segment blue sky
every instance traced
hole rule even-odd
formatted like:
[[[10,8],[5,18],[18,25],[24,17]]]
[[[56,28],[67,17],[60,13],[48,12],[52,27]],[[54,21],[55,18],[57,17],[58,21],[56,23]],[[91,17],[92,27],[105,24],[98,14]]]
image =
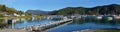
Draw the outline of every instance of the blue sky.
[[[40,10],[49,11],[56,10],[67,7],[92,7],[104,5],[113,4],[120,4],[120,0],[0,0],[0,4],[4,4],[9,7],[16,8],[14,9],[25,11],[30,9],[35,10]]]

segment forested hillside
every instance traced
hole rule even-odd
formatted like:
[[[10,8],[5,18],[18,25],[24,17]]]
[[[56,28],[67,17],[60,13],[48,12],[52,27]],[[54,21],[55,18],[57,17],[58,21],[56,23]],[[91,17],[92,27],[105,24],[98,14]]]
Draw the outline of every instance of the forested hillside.
[[[12,13],[22,14],[24,12],[20,11],[19,11],[13,8],[8,7],[5,5],[0,4],[0,12],[3,13],[1,12],[6,12],[8,14],[14,14]]]
[[[93,7],[92,8],[80,7],[69,7],[58,10],[54,11],[49,14],[54,15],[71,15],[75,14],[86,15],[84,14],[91,15],[103,15],[107,14],[105,15],[112,14],[116,14],[116,15],[120,14],[120,5],[116,4],[112,4],[110,5],[106,5]]]

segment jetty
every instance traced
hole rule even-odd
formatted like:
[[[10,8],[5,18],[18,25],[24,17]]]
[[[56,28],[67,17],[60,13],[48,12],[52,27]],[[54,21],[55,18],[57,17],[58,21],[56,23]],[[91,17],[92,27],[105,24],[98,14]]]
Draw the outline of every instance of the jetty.
[[[29,31],[33,31],[37,30],[41,31],[45,30],[46,27],[49,27],[62,24],[68,22],[72,21],[74,19],[66,19],[62,20],[53,22],[50,22],[46,24],[41,24],[28,26],[19,28],[15,28],[17,29]]]

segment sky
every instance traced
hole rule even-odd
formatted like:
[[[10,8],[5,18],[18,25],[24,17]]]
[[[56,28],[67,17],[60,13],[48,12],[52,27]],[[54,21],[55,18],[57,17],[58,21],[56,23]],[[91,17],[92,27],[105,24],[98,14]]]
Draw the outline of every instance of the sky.
[[[50,11],[57,10],[67,7],[92,7],[104,5],[113,4],[120,4],[120,0],[0,0],[0,4],[3,4],[9,7],[14,8],[18,10],[24,11],[31,10],[39,10]]]

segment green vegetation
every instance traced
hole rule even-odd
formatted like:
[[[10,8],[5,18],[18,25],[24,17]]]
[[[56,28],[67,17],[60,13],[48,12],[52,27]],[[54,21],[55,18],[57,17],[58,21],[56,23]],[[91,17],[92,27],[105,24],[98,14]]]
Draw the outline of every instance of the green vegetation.
[[[1,5],[0,3],[0,12],[7,12],[7,14],[11,14],[16,13],[20,14],[24,12],[20,11],[19,11],[13,8],[6,7],[5,5]]]
[[[4,16],[0,14],[0,17],[4,17]]]
[[[5,5],[1,5],[0,3],[0,29],[1,29],[9,25],[10,24],[4,23],[3,19],[7,19],[20,18],[31,18],[32,15],[28,13],[25,13],[21,11],[17,10],[13,8],[8,7]]]
[[[17,10],[13,8],[8,7],[5,5],[0,4],[0,19],[3,18],[30,18],[31,16],[31,14],[22,12],[23,11]],[[15,14],[16,14],[16,15],[15,16]],[[23,17],[23,15],[24,15],[24,16]]]
[[[48,14],[55,15],[72,15],[76,14],[85,15],[85,14],[90,15],[103,15],[107,14],[105,15],[112,14],[116,14],[116,15],[120,14],[120,8],[119,10],[120,6],[120,5],[116,4],[112,4],[110,5],[98,6],[91,8],[79,7],[69,7],[58,10],[56,10]]]

